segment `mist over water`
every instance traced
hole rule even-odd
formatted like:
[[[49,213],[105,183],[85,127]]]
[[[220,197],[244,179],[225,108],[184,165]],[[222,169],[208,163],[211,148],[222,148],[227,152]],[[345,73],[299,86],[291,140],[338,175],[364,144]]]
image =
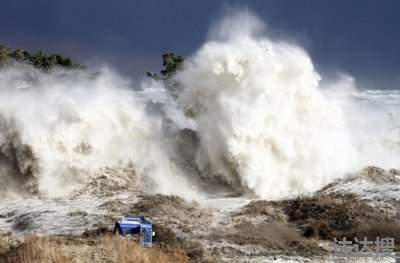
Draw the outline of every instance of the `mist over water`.
[[[385,106],[377,106],[362,99],[374,99],[373,95],[357,91],[351,77],[339,77],[337,81],[322,85],[320,76],[306,51],[296,44],[270,38],[261,21],[250,13],[237,13],[223,19],[210,30],[210,37],[197,52],[187,59],[183,69],[173,79],[178,85],[177,96],[173,97],[163,83],[151,80],[135,83],[105,68],[95,75],[57,71],[46,74],[24,65],[0,70],[0,176],[3,183],[0,190],[4,194],[30,192],[48,196],[62,196],[80,189],[104,173],[105,168],[113,170],[106,175],[112,180],[123,183],[132,180],[148,191],[179,195],[192,199],[202,195],[201,182],[226,185],[237,191],[254,193],[262,198],[277,199],[293,195],[313,192],[336,179],[344,177],[367,165],[377,165],[389,168],[399,161],[397,131],[392,124],[396,121]]]

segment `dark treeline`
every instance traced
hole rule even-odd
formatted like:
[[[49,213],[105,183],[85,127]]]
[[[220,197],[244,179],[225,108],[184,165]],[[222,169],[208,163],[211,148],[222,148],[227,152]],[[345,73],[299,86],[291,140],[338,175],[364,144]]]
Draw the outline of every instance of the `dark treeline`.
[[[3,67],[12,64],[13,62],[17,62],[29,64],[39,69],[47,71],[55,67],[61,67],[69,69],[85,69],[85,66],[74,62],[69,58],[59,54],[46,54],[42,49],[34,53],[19,48],[15,49],[12,49],[0,44],[0,67]]]
[[[20,48],[12,49],[1,44],[0,45],[0,67],[11,65],[15,62],[23,63],[31,65],[39,69],[47,71],[56,67],[60,67],[70,69],[86,69],[86,66],[72,61],[70,58],[60,54],[48,54],[41,50],[34,53]],[[147,76],[157,80],[167,80],[182,68],[184,60],[183,57],[172,52],[164,52],[162,55],[163,64],[162,62],[163,69],[160,71],[160,75],[156,73],[147,72]]]

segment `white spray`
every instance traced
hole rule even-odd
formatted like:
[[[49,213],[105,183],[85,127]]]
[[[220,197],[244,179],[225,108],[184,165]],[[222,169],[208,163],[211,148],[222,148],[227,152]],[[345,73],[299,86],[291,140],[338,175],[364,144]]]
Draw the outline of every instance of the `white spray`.
[[[147,80],[137,85],[107,70],[103,70],[96,76],[73,76],[57,71],[50,74],[41,73],[29,67],[1,70],[0,75],[0,173],[7,188],[9,175],[14,173],[23,180],[33,177],[40,194],[52,196],[66,194],[83,187],[107,167],[133,167],[134,172],[112,173],[110,180],[130,181],[135,176],[149,182],[153,191],[193,198],[197,196],[188,182],[194,176],[219,178],[215,182],[223,181],[238,190],[252,191],[262,198],[273,199],[311,192],[366,165],[373,164],[382,152],[380,159],[385,160],[387,151],[375,151],[384,148],[368,144],[372,134],[379,136],[376,130],[371,133],[368,121],[360,121],[370,110],[356,108],[349,94],[355,92],[349,80],[331,83],[330,92],[321,90],[320,76],[316,71],[308,54],[296,44],[274,40],[264,33],[263,24],[252,15],[245,13],[228,17],[212,29],[210,39],[191,57],[186,60],[184,69],[175,76],[179,92],[177,101],[171,98],[161,82]],[[180,155],[176,151],[174,138],[185,133],[190,142],[183,155],[192,156],[191,151],[197,154],[195,169],[182,170],[176,165]],[[150,113],[148,105],[161,105],[161,114]],[[391,163],[397,163],[399,154],[391,156]],[[381,120],[378,125],[384,126],[385,121]]]
[[[343,177],[357,166],[357,152],[352,143],[343,112],[335,102],[325,98],[319,89],[320,78],[306,52],[294,44],[272,40],[262,35],[262,23],[249,13],[226,18],[214,31],[210,41],[204,44],[187,64],[185,69],[177,78],[184,88],[180,98],[180,103],[184,109],[194,114],[201,140],[201,147],[198,160],[200,167],[211,167],[212,173],[224,177],[226,181],[234,184],[238,181],[261,197],[274,199],[296,194],[314,191],[336,178]]]
[[[36,183],[40,194],[51,196],[57,196],[67,194],[82,187],[100,173],[104,173],[104,168],[119,169],[130,166],[134,168],[124,173],[112,173],[113,180],[128,181],[134,177],[151,179],[152,191],[168,194],[175,193],[177,184],[182,185],[179,193],[185,197],[185,179],[179,176],[180,171],[170,160],[164,148],[161,121],[159,117],[152,116],[146,112],[146,101],[131,89],[131,83],[106,69],[102,70],[96,77],[85,74],[81,76],[72,76],[73,73],[55,72],[48,75],[28,67],[4,70],[0,74],[0,112],[2,116],[2,131],[0,139],[2,161],[13,163],[17,160],[18,164],[14,168],[25,176],[36,177],[32,180]],[[19,170],[27,164],[32,166],[24,173]],[[23,154],[27,147],[32,154]],[[10,141],[10,132],[15,139]],[[11,175],[2,173],[2,178]]]

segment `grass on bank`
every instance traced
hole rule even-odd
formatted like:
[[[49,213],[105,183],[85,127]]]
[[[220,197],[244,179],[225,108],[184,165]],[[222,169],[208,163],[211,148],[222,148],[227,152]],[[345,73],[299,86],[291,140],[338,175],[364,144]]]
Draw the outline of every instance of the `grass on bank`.
[[[154,262],[161,263],[173,262],[180,263],[188,262],[188,258],[183,250],[177,248],[163,249],[157,247],[151,248],[143,248],[135,242],[122,239],[118,237],[110,235],[94,240],[53,237],[41,237],[35,236],[27,237],[24,243],[15,249],[7,255],[3,255],[3,257],[0,261],[2,263],[57,263],[82,262],[135,263],[150,263]]]

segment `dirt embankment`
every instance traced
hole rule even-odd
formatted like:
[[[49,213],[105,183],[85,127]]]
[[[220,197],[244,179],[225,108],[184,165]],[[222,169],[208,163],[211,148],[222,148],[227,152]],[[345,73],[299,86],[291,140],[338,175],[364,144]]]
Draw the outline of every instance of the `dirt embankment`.
[[[320,194],[309,197],[302,197],[281,201],[254,201],[245,206],[236,216],[245,216],[249,218],[259,218],[260,223],[256,226],[254,224],[247,224],[242,222],[237,226],[248,230],[242,232],[252,233],[250,228],[254,228],[252,236],[254,241],[255,237],[260,236],[268,236],[267,241],[273,241],[272,246],[281,244],[286,241],[290,244],[300,243],[302,246],[290,248],[301,252],[307,252],[313,254],[324,251],[318,248],[318,241],[331,241],[335,238],[340,239],[344,237],[351,240],[357,238],[362,241],[365,236],[369,240],[375,240],[378,238],[389,237],[400,241],[400,222],[396,216],[384,212],[378,207],[373,207],[365,201],[361,200],[356,196],[351,194],[345,194],[331,193],[329,194]],[[261,230],[264,225],[264,229],[273,228],[264,234]],[[400,247],[397,242],[395,249],[397,251]]]
[[[284,201],[281,205],[288,216],[289,221],[297,226],[302,232],[304,237],[312,237],[327,240],[331,240],[337,238],[347,237],[347,239],[352,239],[357,238],[361,240],[366,237],[370,240],[375,240],[378,238],[389,237],[400,241],[400,223],[397,217],[387,214],[378,207],[373,207],[351,194],[339,195],[333,194]],[[396,244],[398,249],[400,244]]]

